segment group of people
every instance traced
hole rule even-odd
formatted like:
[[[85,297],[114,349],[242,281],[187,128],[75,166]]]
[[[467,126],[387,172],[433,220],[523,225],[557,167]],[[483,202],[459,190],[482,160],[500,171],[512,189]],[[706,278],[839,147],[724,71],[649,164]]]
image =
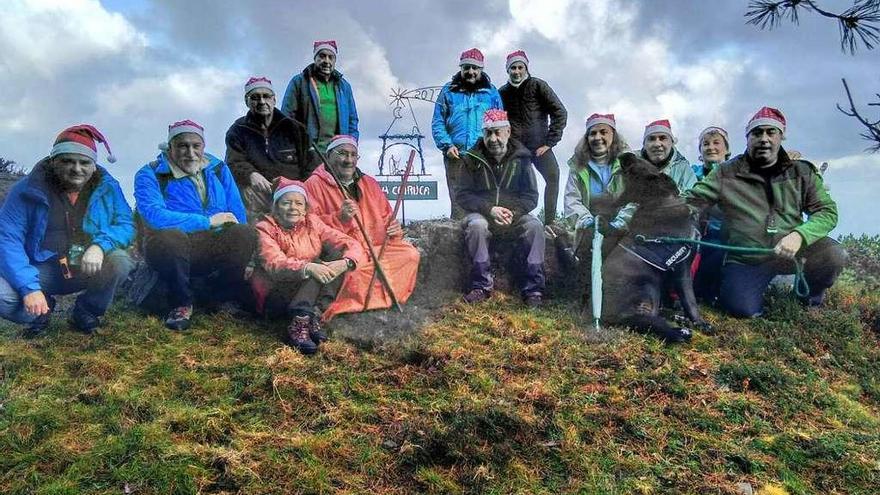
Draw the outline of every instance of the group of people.
[[[204,127],[188,119],[170,124],[159,155],[136,172],[134,213],[109,170],[97,164],[100,143],[114,162],[107,139],[92,125],[76,125],[59,133],[50,152],[11,190],[0,212],[0,317],[26,325],[26,337],[44,335],[58,295],[80,292],[70,313],[70,327],[87,335],[95,331],[121,284],[135,265],[130,252],[133,245],[167,290],[166,328],[181,331],[190,327],[194,304],[193,278],[205,277],[211,281],[211,299],[234,307],[248,303],[259,313],[287,315],[289,344],[310,355],[327,339],[321,325],[337,314],[389,307],[406,302],[415,287],[420,254],[403,236],[403,230],[376,180],[358,168],[358,118],[352,88],[336,68],[338,45],[331,40],[313,44],[313,62],[290,80],[279,110],[271,80],[252,76],[243,87],[248,111],[227,130],[225,161],[206,152]],[[491,297],[490,241],[515,242],[522,265],[521,297],[529,307],[542,305],[545,286],[544,261],[546,238],[554,234],[560,171],[553,149],[560,140],[568,117],[564,105],[546,82],[530,75],[526,52],[516,50],[507,57],[508,82],[497,91],[483,71],[484,56],[476,47],[460,54],[459,70],[443,88],[436,103],[432,128],[435,141],[443,156],[454,219],[461,220],[471,265],[464,301],[473,304]],[[677,151],[670,122],[661,119],[646,126],[640,155],[672,178],[695,214],[702,213],[704,238],[741,246],[772,247],[778,256],[733,255],[705,250],[696,279],[700,292],[740,317],[761,314],[764,290],[775,275],[792,271],[794,256],[806,256],[805,273],[812,289],[804,302],[816,306],[842,269],[847,255],[828,235],[837,222],[837,210],[813,164],[791,158],[781,146],[786,122],[780,111],[765,107],[747,124],[747,152],[732,159],[727,131],[709,126],[699,137],[701,163],[693,166]],[[638,204],[627,204],[603,223],[591,212],[597,199],[618,197],[623,187],[618,157],[629,150],[612,114],[591,114],[571,159],[564,194],[564,221],[578,232],[609,228],[623,233]],[[531,213],[539,205],[535,169],[545,179],[543,222]]]

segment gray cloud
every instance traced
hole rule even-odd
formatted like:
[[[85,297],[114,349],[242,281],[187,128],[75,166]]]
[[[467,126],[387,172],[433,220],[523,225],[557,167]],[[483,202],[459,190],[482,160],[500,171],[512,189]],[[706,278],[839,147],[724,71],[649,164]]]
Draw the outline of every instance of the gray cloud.
[[[121,160],[115,169],[126,187],[138,166],[152,158],[168,122],[191,117],[206,124],[209,151],[223,156],[223,136],[228,125],[245,111],[240,88],[248,75],[268,75],[281,93],[291,77],[310,62],[312,40],[334,38],[340,42],[339,66],[354,87],[361,117],[363,167],[374,172],[379,148],[377,137],[392,119],[387,103],[391,88],[443,84],[457,68],[458,53],[476,44],[487,52],[487,71],[499,87],[504,81],[504,54],[518,47],[529,52],[532,73],[549,81],[569,109],[569,126],[556,152],[561,161],[567,159],[582,131],[583,119],[592,112],[616,112],[623,134],[637,147],[644,123],[655,118],[671,117],[683,151],[694,161],[696,134],[710,122],[729,127],[734,152],[745,146],[740,131],[750,115],[763,104],[776,104],[785,111],[790,123],[788,146],[816,159],[852,164],[830,169],[828,180],[841,204],[843,230],[869,230],[867,216],[858,210],[869,203],[864,184],[880,166],[877,155],[855,160],[867,144],[858,137],[859,126],[833,108],[845,98],[838,78],[847,77],[863,102],[880,88],[878,53],[864,52],[852,57],[839,52],[836,25],[806,16],[799,27],[785,26],[768,33],[744,23],[745,2],[694,2],[544,1],[439,2],[426,0],[378,2],[192,1],[147,0],[134,6],[116,1],[122,11],[115,14],[93,2],[66,5],[47,15],[37,4],[17,3],[4,14],[0,43],[0,78],[5,90],[0,96],[0,155],[29,166],[45,153],[59,129],[76,122],[93,122],[105,131]],[[440,156],[429,137],[424,143],[431,172],[441,174]],[[429,135],[431,104],[417,103],[414,107],[423,132]],[[441,215],[447,208],[442,202],[408,207],[424,216]],[[39,37],[38,50],[27,49],[22,39]],[[28,29],[19,28],[10,30],[10,23],[23,23]],[[74,29],[76,22],[87,23],[88,29]]]

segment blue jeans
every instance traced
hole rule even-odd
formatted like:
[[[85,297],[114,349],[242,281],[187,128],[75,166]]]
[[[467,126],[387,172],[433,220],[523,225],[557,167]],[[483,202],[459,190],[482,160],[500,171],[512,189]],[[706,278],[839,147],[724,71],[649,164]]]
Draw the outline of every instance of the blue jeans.
[[[763,312],[764,293],[773,278],[778,275],[794,273],[794,262],[780,258],[774,258],[762,263],[752,265],[735,263],[728,263],[723,266],[721,273],[720,301],[723,308],[733,316],[746,318],[758,316]],[[842,271],[848,258],[847,253],[837,241],[826,237],[803,249],[800,254],[806,258],[804,269],[805,277],[810,287],[810,295],[803,301],[810,305],[818,305],[822,303],[825,292],[835,281]]]
[[[101,270],[91,278],[80,274],[68,280],[63,277],[60,265],[55,258],[43,263],[37,264],[41,289],[46,296],[70,294],[83,291],[77,298],[75,304],[77,309],[87,311],[95,316],[102,316],[112,302],[117,286],[126,279],[135,264],[126,251],[117,249],[105,254]],[[0,276],[0,318],[23,324],[31,323],[36,317],[27,313],[22,302],[22,298],[14,288]]]

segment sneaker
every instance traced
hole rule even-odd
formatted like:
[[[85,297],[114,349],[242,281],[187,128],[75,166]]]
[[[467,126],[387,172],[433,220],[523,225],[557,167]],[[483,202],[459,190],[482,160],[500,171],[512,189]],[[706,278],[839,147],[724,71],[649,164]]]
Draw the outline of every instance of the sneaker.
[[[184,331],[190,328],[193,307],[191,306],[183,306],[172,309],[169,313],[165,321],[166,328],[176,331]]]
[[[311,339],[309,334],[311,326],[310,317],[306,315],[293,317],[287,329],[289,341],[290,345],[298,350],[305,355],[310,355],[315,354],[318,349],[317,345]]]
[[[48,296],[46,298],[49,310],[46,314],[39,316],[29,323],[27,327],[22,331],[21,336],[26,339],[33,339],[42,337],[47,334],[49,324],[51,319],[51,315],[54,310],[56,302],[54,297]]]
[[[76,305],[69,316],[68,323],[74,330],[87,335],[92,335],[101,323],[99,318],[88,311]]]
[[[22,331],[21,336],[26,339],[36,339],[45,336],[48,332],[48,328],[51,318],[51,312],[49,312],[36,318]]]
[[[489,298],[491,293],[487,290],[478,288],[473,288],[470,292],[463,296],[464,302],[468,304],[472,304],[484,301]]]
[[[524,299],[524,303],[527,307],[532,308],[537,308],[543,306],[543,299],[541,293],[536,293],[532,294],[526,295]]]
[[[315,344],[319,345],[327,341],[328,337],[322,328],[320,317],[316,315],[312,315],[310,318],[309,337]]]

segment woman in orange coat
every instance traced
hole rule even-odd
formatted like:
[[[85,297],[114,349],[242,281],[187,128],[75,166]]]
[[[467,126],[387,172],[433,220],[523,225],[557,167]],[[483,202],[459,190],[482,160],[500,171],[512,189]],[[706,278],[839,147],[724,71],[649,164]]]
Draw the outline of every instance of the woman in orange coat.
[[[351,198],[345,199],[325,165],[319,166],[305,183],[314,212],[328,225],[361,242],[364,252],[372,247],[378,257],[384,238],[388,236],[388,242],[379,261],[399,303],[406,302],[414,290],[420,257],[418,250],[403,239],[403,228],[392,216],[392,208],[376,180],[357,169],[358,153],[357,142],[352,136],[335,136],[328,145],[327,158]],[[392,307],[392,301],[377,276],[374,281],[372,291],[369,291],[370,281],[373,277],[374,265],[368,256],[346,280],[329,312],[342,313]],[[370,243],[366,242],[355,221],[354,216],[359,216],[365,227]],[[368,291],[370,295],[369,306],[364,307]]]
[[[285,309],[292,319],[288,329],[290,344],[305,354],[315,353],[319,344],[327,339],[321,329],[318,315],[332,306],[340,287],[350,271],[363,261],[364,253],[359,243],[341,232],[326,225],[309,211],[308,195],[302,182],[280,178],[273,196],[272,213],[256,224],[260,242],[258,258],[259,263],[252,279],[258,310],[273,312],[279,306]]]

